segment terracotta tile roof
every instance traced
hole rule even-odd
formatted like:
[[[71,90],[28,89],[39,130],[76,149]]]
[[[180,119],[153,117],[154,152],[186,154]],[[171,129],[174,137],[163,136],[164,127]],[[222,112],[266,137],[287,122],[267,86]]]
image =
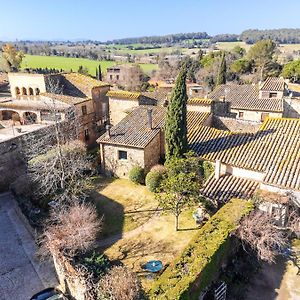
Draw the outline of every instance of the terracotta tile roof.
[[[189,98],[187,104],[194,105],[200,105],[198,104],[205,105],[211,105],[212,102],[214,102],[210,99],[206,98]]]
[[[272,118],[268,118],[262,125],[257,133],[233,133],[202,126],[188,133],[188,139],[190,148],[205,160],[214,161],[218,159],[227,164],[259,172],[265,173],[264,182],[273,185],[281,186],[292,189],[300,189],[300,119]]]
[[[143,92],[142,95],[149,98],[156,99],[158,104],[159,105],[163,105],[165,101],[165,100],[169,100],[170,96],[171,93],[164,90],[159,90],[158,88],[158,90],[151,92]]]
[[[164,126],[166,111],[165,107],[152,106],[148,106],[140,106],[134,109],[122,120],[117,124],[110,129],[111,135],[109,138],[106,133],[101,136],[97,141],[101,143],[115,144],[134,147],[143,148],[157,135]],[[187,120],[188,130],[194,130],[203,124],[207,119],[210,115],[209,113],[195,112],[187,112]],[[153,129],[150,129],[148,125],[148,119],[147,110],[151,108],[152,109],[153,119]]]
[[[65,90],[69,91],[71,95],[92,97],[92,89],[96,87],[109,86],[109,84],[95,79],[89,76],[77,73],[64,73],[60,75],[65,79],[64,86],[65,84]],[[78,89],[82,94],[78,93],[76,93],[74,88]]]
[[[221,85],[215,88],[215,90],[209,94],[209,98],[213,100],[217,101],[225,97],[225,101],[230,102],[232,110],[233,109],[247,110],[258,111],[279,112],[283,112],[283,99],[272,98],[262,99],[259,98],[259,92],[258,85],[246,84],[242,85],[234,84],[224,84],[226,85]]]
[[[42,93],[41,96],[44,96],[50,98],[54,100],[60,101],[70,105],[73,105],[78,104],[85,101],[90,100],[90,98],[86,98],[76,97],[60,94],[48,93]]]
[[[205,197],[214,200],[218,202],[227,202],[232,198],[249,199],[253,196],[254,192],[259,188],[259,183],[255,181],[241,178],[227,174],[222,176],[218,179],[215,179],[214,174],[205,182],[203,189],[201,190],[201,194]]]
[[[140,106],[134,110],[116,125],[110,129],[110,138],[106,133],[101,136],[97,141],[99,143],[104,143],[130,146],[140,148],[145,148],[160,131],[164,124],[165,109],[161,107]],[[152,130],[148,124],[148,113],[147,111],[150,107],[152,110]]]
[[[285,87],[286,87],[286,83],[285,83],[284,79],[275,77],[268,77],[262,84],[260,88],[260,90],[273,91],[284,91]]]
[[[118,91],[110,90],[112,91],[108,91],[106,95],[109,97],[120,99],[133,100],[139,100],[141,93],[137,92],[133,92],[117,90]]]

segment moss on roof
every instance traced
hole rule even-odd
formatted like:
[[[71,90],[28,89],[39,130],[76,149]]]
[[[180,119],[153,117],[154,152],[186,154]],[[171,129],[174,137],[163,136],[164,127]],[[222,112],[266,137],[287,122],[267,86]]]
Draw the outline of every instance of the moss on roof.
[[[107,96],[110,97],[121,99],[136,100],[140,99],[141,93],[137,92],[121,91],[119,90],[117,91],[108,91]]]

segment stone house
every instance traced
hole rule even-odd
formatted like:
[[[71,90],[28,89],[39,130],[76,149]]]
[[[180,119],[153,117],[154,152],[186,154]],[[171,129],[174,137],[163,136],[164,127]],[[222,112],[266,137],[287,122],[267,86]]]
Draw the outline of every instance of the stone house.
[[[143,78],[143,74],[142,70],[139,65],[131,64],[123,64],[121,65],[117,65],[113,67],[107,68],[106,81],[111,84],[121,86],[127,89],[134,90],[138,90],[140,87],[142,83]]]
[[[166,112],[166,107],[142,105],[132,109],[121,121],[111,128],[97,140],[100,148],[100,153],[101,167],[104,172],[109,175],[114,175],[120,177],[128,177],[129,172],[133,166],[138,165],[142,167],[147,172],[164,157],[165,151],[164,147],[165,143],[164,136],[164,124]],[[211,114],[207,112],[193,111],[187,111],[187,118],[188,132],[193,133],[199,125],[207,126],[211,126]]]
[[[56,120],[57,121],[65,120],[72,109],[78,119],[79,129],[79,138],[89,146],[95,145],[96,140],[107,123],[109,114],[108,107],[108,98],[105,94],[110,90],[110,85],[87,76],[76,73],[63,73],[50,75],[19,73],[8,73],[12,97],[4,100],[0,103],[0,120],[9,120],[17,117],[21,124],[32,123],[52,123]]]
[[[207,97],[216,101],[221,101],[229,103],[230,107],[230,116],[240,120],[254,122],[263,122],[269,117],[279,117],[288,116],[285,112],[285,100],[284,98],[288,93],[286,84],[283,79],[277,78],[268,78],[263,84],[248,84],[240,85],[231,83],[218,86]]]

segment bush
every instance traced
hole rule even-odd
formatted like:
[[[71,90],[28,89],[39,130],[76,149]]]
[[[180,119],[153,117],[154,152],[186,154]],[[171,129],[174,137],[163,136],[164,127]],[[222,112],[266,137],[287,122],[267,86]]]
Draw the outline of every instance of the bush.
[[[133,182],[137,184],[144,184],[145,178],[144,169],[139,166],[135,166],[130,170],[129,175],[129,179]]]
[[[212,163],[208,162],[209,161],[204,161],[203,164],[203,176],[205,181],[209,178],[214,171],[214,167],[213,167]]]
[[[241,218],[249,213],[253,208],[252,203],[244,200],[237,199],[233,199],[222,207],[198,232],[181,254],[164,272],[153,285],[149,294],[149,299],[172,299],[191,300],[198,299],[201,292],[212,282],[222,263],[228,254],[230,249],[229,236],[237,227]]]
[[[165,166],[158,164],[156,165],[155,165],[151,168],[150,172],[154,171],[155,172],[160,173],[162,175],[167,173],[167,170]]]
[[[157,171],[150,171],[147,175],[145,181],[146,185],[151,192],[156,192],[156,191],[160,184],[162,179],[162,174]]]

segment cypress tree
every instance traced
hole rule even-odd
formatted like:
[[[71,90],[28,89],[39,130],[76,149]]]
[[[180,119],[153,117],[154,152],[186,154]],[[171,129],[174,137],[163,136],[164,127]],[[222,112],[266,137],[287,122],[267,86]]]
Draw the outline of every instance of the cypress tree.
[[[98,80],[102,81],[102,75],[101,66],[99,63],[98,70]]]
[[[100,78],[99,77],[98,72],[98,68],[96,66],[96,79]]]
[[[223,52],[221,60],[221,62],[218,74],[217,76],[216,85],[226,84],[226,67],[225,52]]]
[[[186,81],[186,69],[182,68],[177,78],[176,83],[171,96],[170,103],[168,106],[165,128],[166,152],[166,159],[168,160],[173,157],[182,157],[187,151],[187,109],[186,104],[187,100]]]

